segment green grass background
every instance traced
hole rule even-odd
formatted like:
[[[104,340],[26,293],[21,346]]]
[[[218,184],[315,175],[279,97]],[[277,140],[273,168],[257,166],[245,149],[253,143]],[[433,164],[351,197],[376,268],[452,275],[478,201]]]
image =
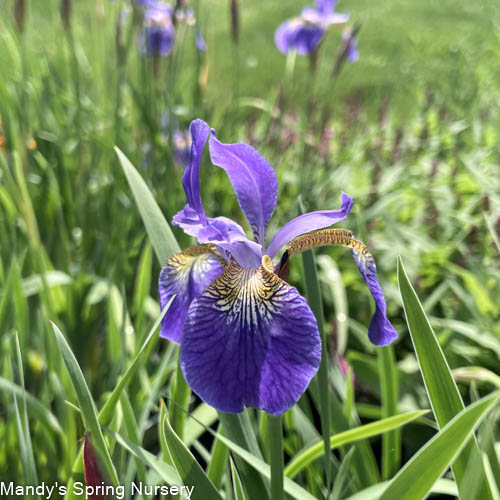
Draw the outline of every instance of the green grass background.
[[[0,258],[0,366],[3,409],[0,416],[0,477],[23,481],[27,468],[21,459],[11,383],[21,384],[18,368],[22,360],[25,388],[45,410],[27,410],[39,480],[66,482],[73,466],[83,428],[78,411],[64,402],[77,402],[48,320],[55,321],[68,340],[100,409],[160,312],[156,287],[159,270],[132,195],[112,147],[116,144],[130,158],[152,191],[168,221],[185,204],[180,169],[173,164],[168,131],[160,126],[165,110],[184,129],[197,116],[208,121],[223,142],[251,142],[275,167],[280,183],[278,205],[270,226],[270,234],[297,213],[299,196],[307,210],[337,208],[342,190],[355,197],[355,210],[346,225],[373,249],[390,316],[400,335],[390,364],[397,374],[396,405],[401,411],[430,407],[404,317],[396,276],[397,255],[401,255],[451,368],[479,367],[459,385],[466,404],[498,385],[500,290],[499,241],[500,221],[499,131],[500,73],[500,9],[495,1],[341,1],[336,9],[362,24],[359,38],[360,62],[346,66],[335,81],[330,76],[340,33],[332,31],[322,45],[316,74],[310,74],[308,59],[297,57],[293,76],[285,76],[286,58],[273,46],[274,31],[283,20],[298,13],[302,6],[292,2],[241,2],[240,44],[230,42],[229,3],[212,0],[194,4],[209,50],[203,58],[195,51],[192,33],[179,28],[175,53],[161,64],[159,79],[152,77],[150,63],[139,56],[129,18],[122,35],[131,41],[126,65],[119,67],[115,47],[116,19],[123,2],[91,1],[73,3],[71,35],[66,34],[59,20],[59,1],[28,1],[27,24],[20,37],[10,17],[12,2],[7,2],[0,21]],[[341,407],[355,405],[346,422],[351,426],[383,416],[382,373],[375,349],[367,342],[366,332],[371,312],[371,300],[347,252],[324,248],[318,257],[335,397]],[[172,348],[157,340],[144,358],[129,390],[139,443],[155,454],[158,450],[156,422],[159,395],[170,396],[177,363]],[[207,214],[232,216],[246,227],[226,177],[204,159],[202,170],[202,194]],[[432,427],[411,424],[404,433],[401,448],[404,463],[433,435]],[[334,337],[341,354],[345,354],[356,376],[356,404],[350,400],[335,360]],[[290,419],[285,440],[288,460],[312,437]],[[121,477],[134,477],[134,460],[118,447],[113,456]],[[298,480],[315,494],[321,492],[321,472],[315,464]],[[292,261],[291,282],[304,292],[302,265]],[[317,410],[301,402],[316,437]],[[48,410],[65,432],[62,440],[46,421]],[[254,424],[265,450],[265,426],[258,418]],[[211,442],[195,445],[200,462],[209,461],[203,451]],[[382,464],[380,439],[372,442],[378,464]],[[111,425],[116,432],[124,429],[119,411]],[[191,243],[190,239],[174,228],[181,247]],[[21,360],[15,355],[14,335],[19,337]],[[365,484],[352,482],[346,491],[353,493]],[[343,313],[349,322],[335,321]],[[133,424],[126,433],[133,440]],[[190,411],[200,402],[193,398]]]

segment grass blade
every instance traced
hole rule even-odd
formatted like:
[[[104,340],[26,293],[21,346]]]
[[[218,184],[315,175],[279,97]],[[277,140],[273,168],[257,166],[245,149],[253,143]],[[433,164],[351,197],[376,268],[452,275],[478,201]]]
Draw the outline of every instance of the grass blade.
[[[63,335],[55,324],[51,323],[65,364],[71,379],[78,401],[85,429],[88,431],[91,442],[94,449],[101,459],[111,482],[114,486],[118,485],[118,479],[115,468],[112,462],[110,454],[102,433],[99,423],[96,408],[83,374],[72,351]]]
[[[133,194],[156,255],[162,266],[170,256],[180,251],[179,246],[174,236],[170,227],[162,213],[150,190],[140,175],[132,164],[119,148],[115,147],[115,151],[117,154],[124,172]]]
[[[230,441],[245,451],[251,456],[262,462],[262,455],[258,445],[256,436],[250,420],[248,410],[246,410],[242,413],[238,414],[233,414],[222,412],[218,412],[220,421],[227,436],[226,441]],[[263,480],[257,469],[243,457],[237,453],[236,461],[242,481],[250,498],[268,499],[269,495],[267,485]],[[270,479],[270,475],[265,477]],[[207,428],[211,433],[212,431]]]
[[[435,482],[464,447],[483,417],[500,398],[500,392],[497,391],[472,404],[457,415],[447,424],[429,441],[419,451],[398,473],[385,490],[379,500],[419,500],[425,498]]]
[[[383,481],[383,482],[360,491],[353,495],[344,499],[346,500],[380,500],[380,496],[390,483],[390,481]],[[458,497],[458,490],[454,481],[447,479],[438,479],[431,488],[430,493],[453,496]]]
[[[357,427],[337,434],[331,437],[329,441],[329,449],[334,449],[344,445],[348,444],[384,433],[399,427],[416,419],[427,413],[429,410],[421,410],[398,415]],[[323,442],[318,442],[300,453],[292,459],[285,469],[285,475],[290,478],[294,477],[315,460],[323,455]]]
[[[386,418],[397,414],[398,400],[398,378],[397,369],[394,357],[394,351],[392,346],[386,346],[377,350],[379,363],[379,372],[382,400],[382,416]],[[388,479],[394,475],[399,469],[401,457],[401,433],[400,429],[396,429],[386,433],[382,437],[382,475],[383,479]]]
[[[211,481],[212,481],[216,488],[220,489],[224,472],[226,470],[229,451],[226,445],[216,438],[215,437],[210,455],[212,456],[208,466],[207,475]],[[219,423],[218,432],[223,433],[222,425]],[[240,480],[239,475],[237,480]]]
[[[207,429],[209,432],[220,440],[233,452],[244,460],[249,465],[263,476],[269,480],[271,477],[271,471],[269,465],[229,439],[210,429]],[[296,500],[317,500],[310,493],[289,478],[285,477],[284,480],[284,489],[286,493]],[[248,498],[260,498],[258,497],[252,497],[250,493]]]
[[[189,450],[175,432],[170,424],[166,408],[164,408],[165,414],[164,420],[159,424],[163,426],[165,438],[171,458],[182,480],[185,485],[194,486],[194,490],[192,494],[192,499],[207,500],[221,500],[222,497]],[[163,400],[161,405],[165,406]]]
[[[230,465],[233,489],[235,500],[246,500],[247,498],[244,491],[242,483],[235,465],[232,459],[230,459]]]
[[[453,417],[463,410],[464,405],[456,384],[438,340],[433,330],[416,294],[406,274],[401,258],[398,258],[398,280],[405,313],[411,337],[428,396],[439,427],[443,428]],[[469,457],[476,461],[481,461],[480,453],[474,437],[464,449],[462,454],[451,466],[460,492],[464,486],[462,482],[465,474]],[[479,488],[479,496],[480,500],[492,498],[484,468],[480,468],[481,481],[481,488]]]
[[[328,359],[326,343],[326,336],[324,327],[323,308],[319,283],[314,255],[311,249],[302,254],[307,300],[310,307],[317,321],[322,343],[321,361],[317,376],[319,392],[321,423],[324,450],[326,481],[327,489],[330,489],[332,474],[330,456],[330,410],[328,384]]]
[[[284,500],[284,495],[283,486],[284,480],[283,429],[283,421],[282,416],[275,417],[271,415],[267,415],[268,429],[267,427],[270,450],[271,472],[271,498],[274,500]]]
[[[161,460],[151,453],[139,446],[129,441],[119,434],[109,429],[105,428],[106,432],[119,444],[134,456],[140,460],[158,474],[159,477],[169,485],[181,485],[182,481],[178,473],[175,468]]]

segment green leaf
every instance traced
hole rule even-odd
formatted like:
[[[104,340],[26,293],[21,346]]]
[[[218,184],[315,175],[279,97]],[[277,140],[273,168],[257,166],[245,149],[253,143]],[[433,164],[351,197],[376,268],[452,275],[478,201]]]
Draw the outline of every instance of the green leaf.
[[[364,439],[381,434],[399,427],[414,420],[427,413],[429,410],[421,410],[394,416],[351,429],[332,436],[329,438],[329,448],[332,449]],[[285,469],[285,475],[290,478],[294,477],[315,460],[323,455],[324,451],[322,442],[318,442],[294,457],[290,462]]]
[[[271,477],[270,467],[266,463],[232,441],[224,436],[210,429],[207,429],[209,432],[220,440],[232,451],[263,476],[269,480]],[[309,493],[303,488],[289,478],[285,477],[284,480],[284,489],[287,494],[297,500],[317,500]],[[249,498],[254,498],[249,493]]]
[[[30,393],[24,392],[23,388],[13,382],[1,377],[0,378],[0,390],[9,391],[18,399],[25,397],[26,404],[28,409],[28,413],[38,421],[53,432],[62,437],[63,432],[57,419],[54,414],[49,411],[45,406],[32,395]]]
[[[394,357],[394,351],[392,346],[386,346],[377,350],[379,363],[379,372],[382,400],[382,416],[386,418],[398,414],[398,376],[396,364]],[[382,437],[382,477],[385,479],[392,477],[399,469],[401,457],[401,433],[400,428],[386,433]]]
[[[174,298],[173,296],[154,323],[147,337],[133,359],[130,363],[126,371],[107,400],[99,413],[98,417],[100,425],[107,425],[113,416],[117,404],[125,387],[136,372],[139,365],[139,361],[142,355],[149,345],[156,341],[157,337],[155,335],[160,325],[162,319],[168,310]],[[83,473],[82,453],[81,449],[73,465],[71,475],[67,484],[67,491],[66,500],[70,500],[78,498],[74,493],[74,482],[79,480]]]
[[[242,483],[237,470],[231,457],[230,459],[230,463],[231,475],[235,500],[247,500]]]
[[[24,372],[21,352],[17,333],[14,337],[14,345],[16,354],[18,373],[21,384],[22,392],[22,404],[20,412],[17,398],[15,392],[13,395],[16,420],[20,450],[21,459],[23,466],[25,480],[28,485],[38,486],[38,477],[34,457],[29,425],[27,407],[25,395]],[[40,498],[36,494],[34,498]]]
[[[191,394],[191,390],[186,381],[183,374],[180,361],[180,348],[177,361],[177,365],[175,375],[172,379],[171,390],[171,397],[174,403],[171,407],[171,417],[172,425],[176,433],[182,440],[184,436],[184,428]]]
[[[240,448],[244,450],[257,459],[262,462],[262,456],[253,427],[250,420],[248,408],[241,413],[237,414],[233,414],[222,412],[218,412],[220,420],[227,436],[226,441],[229,440]],[[243,483],[250,498],[257,498],[261,500],[269,498],[269,494],[267,485],[263,480],[260,474],[258,474],[259,470],[252,466],[245,458],[238,455],[236,458],[238,469]],[[207,428],[208,431],[212,433],[211,429]],[[270,478],[270,475],[266,477]]]
[[[190,414],[193,418],[188,419],[186,423],[184,437],[183,441],[188,447],[205,432],[205,428],[211,425],[218,420],[218,415],[217,410],[205,403],[202,403]]]
[[[182,485],[182,480],[175,468],[161,460],[146,450],[126,439],[119,434],[109,429],[105,428],[106,432],[112,437],[124,448],[140,460],[158,474],[159,477],[169,485]]]
[[[104,405],[99,414],[99,421],[101,425],[107,425],[110,419],[112,418],[115,407],[120,398],[121,393],[135,373],[139,365],[139,361],[143,353],[148,347],[150,343],[156,341],[156,337],[157,331],[163,318],[176,296],[173,296],[164,308],[160,315],[154,323],[147,337],[129,365],[127,369],[121,378]]]
[[[128,159],[119,148],[114,147],[137,204],[140,213],[146,228],[147,233],[155,251],[155,253],[162,266],[170,256],[180,251],[180,248],[174,236],[170,227],[160,209],[150,190],[138,172]]]
[[[224,472],[226,470],[229,451],[226,445],[216,438],[215,438],[213,443],[211,452],[210,454],[211,458],[208,466],[207,475],[217,488],[220,489]],[[223,432],[222,424],[219,424],[218,431],[221,435]]]
[[[500,398],[500,391],[497,391],[472,404],[457,415],[438,432],[431,440],[426,443],[398,473],[390,483],[379,500],[419,500],[425,498],[436,481],[465,446],[475,429],[486,414]]]
[[[123,419],[128,439],[138,446],[141,445],[140,434],[135,415],[126,390],[121,392],[120,403],[123,414]],[[146,471],[143,463],[139,458],[135,457],[137,476],[139,481],[146,485]]]
[[[390,483],[390,481],[384,481],[382,482],[360,491],[353,495],[344,500],[379,500],[381,495]],[[430,490],[431,493],[453,496],[458,496],[458,491],[454,481],[447,479],[438,479]]]
[[[271,467],[271,498],[274,500],[284,500],[284,492],[283,488],[284,478],[283,474],[284,470],[283,430],[283,420],[281,415],[277,417],[267,414],[267,421],[268,425],[267,429],[269,442]]]
[[[437,338],[414,290],[406,274],[401,258],[398,258],[398,281],[408,326],[428,396],[436,419],[440,428],[444,426],[465,407],[452,374]],[[452,467],[459,491],[461,491],[463,486],[462,482],[470,455],[476,461],[482,460],[474,437],[464,449],[462,455],[455,460]],[[481,478],[480,499],[491,499],[491,494],[484,469],[481,467]]]
[[[343,497],[344,490],[346,483],[348,487],[348,481],[353,479],[352,478],[349,471],[352,458],[355,448],[351,446],[351,448],[344,457],[342,461],[334,482],[332,492],[330,496],[330,500],[339,500]]]
[[[166,441],[171,458],[184,484],[194,486],[192,497],[195,500],[210,500],[212,499],[221,500],[222,497],[189,450],[175,432],[170,424],[166,408],[164,408],[165,416],[164,420],[160,424],[164,429]]]
[[[85,429],[88,431],[91,442],[96,454],[100,457],[112,484],[118,486],[118,478],[99,424],[96,407],[77,361],[66,340],[56,325],[51,322],[63,359],[67,369],[77,397]]]
[[[319,402],[324,451],[327,489],[330,489],[332,473],[329,447],[330,425],[330,410],[329,393],[328,370],[328,356],[326,344],[326,335],[324,327],[323,307],[322,303],[321,294],[315,261],[314,253],[310,250],[302,254],[306,292],[308,304],[316,318],[321,339],[322,348],[321,353],[321,361],[316,378],[319,391]]]

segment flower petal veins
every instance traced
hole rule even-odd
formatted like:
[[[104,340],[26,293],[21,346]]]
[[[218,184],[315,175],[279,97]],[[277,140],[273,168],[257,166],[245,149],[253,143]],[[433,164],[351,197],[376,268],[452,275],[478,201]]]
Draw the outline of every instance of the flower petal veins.
[[[233,260],[223,273],[197,298],[192,302],[183,328],[180,361],[186,380],[196,394],[207,403],[222,411],[239,413],[246,406],[262,409],[271,414],[279,415],[295,404],[306,389],[319,366],[321,355],[321,343],[315,318],[305,300],[296,289],[285,282],[264,266],[250,269],[242,268]]]
[[[263,156],[251,146],[243,143],[223,144],[216,137],[213,129],[209,141],[210,152],[212,163],[225,170],[235,191],[240,206],[251,226],[257,242],[264,245],[266,226],[276,206],[278,187],[278,181],[274,170]]]
[[[159,281],[160,303],[162,310],[174,294],[176,296],[162,320],[160,336],[180,344],[183,325],[190,305],[193,299],[200,295],[204,289],[222,273],[223,269],[218,258],[208,246],[196,246],[187,249],[170,257],[161,271]]]

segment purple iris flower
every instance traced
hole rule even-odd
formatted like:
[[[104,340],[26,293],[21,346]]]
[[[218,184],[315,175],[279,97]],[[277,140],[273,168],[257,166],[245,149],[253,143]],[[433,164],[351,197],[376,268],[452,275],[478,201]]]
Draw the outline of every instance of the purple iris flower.
[[[354,238],[349,230],[341,229],[324,229],[347,218],[354,201],[347,195],[342,193],[340,209],[312,212],[296,217],[283,226],[267,244],[266,227],[276,205],[278,185],[276,174],[265,158],[252,147],[244,143],[222,144],[202,119],[191,122],[191,160],[182,180],[188,204],[173,219],[173,223],[197,239],[199,244],[172,256],[162,269],[159,279],[159,291],[162,308],[176,295],[162,322],[160,336],[180,344],[180,363],[188,384],[207,403],[221,411],[240,412],[246,406],[261,409],[278,416],[294,405],[306,389],[320,364],[321,343],[316,320],[306,301],[297,290],[284,280],[289,258],[307,249],[329,244],[338,244],[352,248],[359,269],[375,300],[376,310],[369,328],[369,338],[375,345],[388,345],[398,336],[387,319],[385,300],[377,280],[374,262],[365,245]],[[252,228],[254,241],[248,239],[240,225],[228,218],[207,216],[201,202],[199,172],[200,162],[207,139],[212,163],[225,171],[234,189],[240,206]],[[278,262],[272,262],[283,246],[287,248]]]
[[[275,43],[280,52],[285,54],[294,49],[298,54],[305,55],[313,53],[319,45],[329,26],[336,24],[342,24],[347,22],[349,18],[349,14],[339,14],[334,12],[336,0],[316,0],[316,6],[305,7],[299,16],[285,21],[277,30],[275,34]]]
[[[171,6],[159,0],[149,0],[143,3],[145,7],[144,16],[144,30],[141,34],[139,40],[140,45],[143,52],[148,55],[165,57],[172,51],[175,41],[175,29],[172,22],[172,18],[173,10]]]

